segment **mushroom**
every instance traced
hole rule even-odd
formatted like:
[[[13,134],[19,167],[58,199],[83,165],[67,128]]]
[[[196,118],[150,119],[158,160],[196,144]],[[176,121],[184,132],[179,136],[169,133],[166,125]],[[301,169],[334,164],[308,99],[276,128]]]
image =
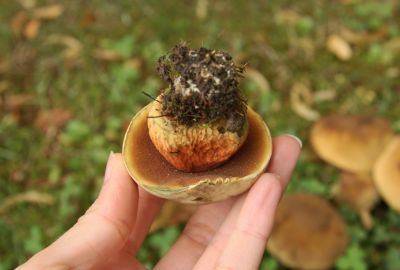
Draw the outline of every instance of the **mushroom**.
[[[377,203],[379,199],[379,196],[376,190],[375,186],[371,177],[367,176],[361,176],[346,172],[342,172],[341,176],[338,183],[333,187],[333,193],[336,199],[337,200],[347,205],[358,212],[360,216],[363,226],[367,229],[371,229],[373,225],[373,221],[370,212]]]
[[[389,122],[385,119],[367,116],[353,115],[331,115],[323,118],[314,125],[311,131],[311,142],[314,149],[319,156],[327,162],[341,169],[359,174],[368,174],[371,170],[378,156],[393,135]]]
[[[222,200],[246,191],[266,168],[272,153],[272,140],[268,127],[257,113],[247,106],[238,89],[238,80],[242,75],[243,68],[234,65],[231,57],[226,53],[205,48],[191,49],[182,44],[173,48],[168,57],[164,56],[159,59],[157,71],[169,85],[157,98],[134,116],[126,132],[123,145],[123,153],[125,164],[129,173],[136,182],[146,190],[154,195],[184,203],[198,204]]]
[[[395,136],[390,142],[378,159],[375,165],[373,170],[373,174],[374,182],[378,191],[382,197],[385,202],[392,208],[398,212],[400,212],[400,136]]]
[[[278,207],[275,218],[275,223],[270,237],[267,246],[268,251],[277,258],[283,264],[288,267],[296,269],[327,269],[331,267],[335,261],[344,251],[348,243],[347,226],[339,214],[328,202],[321,198],[314,195],[298,193],[294,193],[283,198]]]

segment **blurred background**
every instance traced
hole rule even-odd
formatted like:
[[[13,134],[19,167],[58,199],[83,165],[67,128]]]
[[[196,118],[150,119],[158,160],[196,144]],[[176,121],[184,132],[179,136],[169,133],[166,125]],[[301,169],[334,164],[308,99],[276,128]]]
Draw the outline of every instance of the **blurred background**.
[[[284,133],[297,134],[303,141],[303,151],[287,193],[316,198],[323,201],[348,234],[341,249],[325,267],[335,269],[400,269],[400,206],[375,190],[372,165],[359,176],[340,172],[343,168],[322,158],[309,137],[314,126],[331,113],[356,115],[360,117],[379,118],[392,133],[400,133],[400,0],[241,1],[158,1],[154,0],[112,1],[0,0],[0,269],[12,269],[54,240],[75,222],[96,197],[101,184],[106,160],[110,151],[120,152],[125,129],[132,116],[150,100],[141,91],[155,96],[164,85],[154,70],[157,59],[182,40],[194,47],[203,46],[230,52],[237,63],[247,63],[246,78],[242,80],[241,87],[251,106],[263,116],[275,136]],[[152,267],[178,236],[188,215],[193,209],[168,203],[138,255],[145,266]],[[272,249],[265,252],[261,269],[311,268],[289,263]],[[337,134],[352,134],[359,123],[338,126]],[[400,177],[398,173],[392,180],[394,190],[400,190]],[[386,145],[377,138],[379,148],[383,151]],[[328,144],[330,139],[313,134]],[[346,186],[354,187],[347,194]]]

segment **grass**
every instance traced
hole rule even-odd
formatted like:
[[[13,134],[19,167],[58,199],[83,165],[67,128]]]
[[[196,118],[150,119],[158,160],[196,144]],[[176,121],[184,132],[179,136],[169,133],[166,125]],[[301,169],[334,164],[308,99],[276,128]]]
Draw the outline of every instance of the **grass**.
[[[290,96],[296,83],[304,84],[313,95],[328,90],[335,94],[330,100],[316,102],[310,106],[322,115],[334,112],[369,114],[388,118],[396,131],[400,132],[400,48],[389,43],[400,39],[400,12],[398,1],[254,1],[208,2],[206,18],[202,19],[196,16],[196,2],[178,1],[96,1],[96,5],[85,1],[58,1],[65,9],[60,17],[42,22],[38,33],[31,41],[11,31],[11,21],[26,1],[3,1],[0,11],[0,85],[7,85],[0,92],[0,203],[14,194],[34,190],[53,195],[55,203],[50,205],[19,203],[0,215],[0,270],[13,268],[50,243],[75,222],[95,198],[101,184],[105,162],[110,151],[120,151],[125,125],[138,109],[149,101],[140,91],[155,95],[163,85],[154,69],[157,58],[178,42],[185,39],[192,47],[205,46],[228,51],[238,60],[263,74],[270,84],[270,91],[262,91],[254,80],[247,79],[242,82],[242,87],[251,105],[265,117],[274,135],[285,133],[297,134],[304,141],[304,149],[288,192],[301,191],[320,195],[330,200],[339,209],[349,226],[351,241],[348,251],[336,264],[336,269],[400,269],[400,216],[381,202],[372,212],[376,222],[372,230],[366,231],[353,211],[331,200],[330,187],[338,178],[338,170],[319,160],[310,148],[308,136],[313,123],[292,110]],[[326,49],[325,42],[329,33],[338,33],[342,27],[359,34],[365,39],[370,35],[377,35],[375,39],[352,44],[353,56],[348,62],[341,61]],[[151,267],[178,235],[180,227],[162,229],[149,236],[139,254],[140,259]],[[74,116],[62,127],[45,132],[34,124],[37,113],[57,108],[70,112]],[[65,44],[48,42],[53,35],[75,38],[80,46],[73,57],[66,58],[64,54]],[[34,100],[19,106],[10,106],[11,97],[19,94],[32,96]],[[120,57],[112,61],[101,60],[95,53],[99,49],[117,52]],[[266,254],[262,264],[263,269],[283,269],[275,259]],[[49,4],[38,0],[36,6]]]

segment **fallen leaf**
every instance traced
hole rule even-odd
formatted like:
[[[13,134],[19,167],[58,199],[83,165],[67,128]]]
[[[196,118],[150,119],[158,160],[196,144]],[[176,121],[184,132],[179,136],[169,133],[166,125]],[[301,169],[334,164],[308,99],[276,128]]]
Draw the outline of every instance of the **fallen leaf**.
[[[21,193],[13,195],[12,195],[3,200],[3,201],[0,205],[0,215],[4,214],[7,211],[14,206],[21,203],[28,202],[28,203],[43,204],[51,205],[54,204],[55,200],[53,196],[49,194],[41,192],[35,191],[29,191]]]
[[[394,52],[395,52],[399,53],[400,51],[400,37],[395,37],[397,38],[394,38],[385,43],[385,48],[386,48],[391,51]]]
[[[253,68],[247,67],[246,68],[243,75],[247,78],[253,80],[259,87],[262,93],[263,92],[267,92],[270,90],[270,86],[268,81],[264,75],[259,71]]]
[[[201,20],[205,19],[207,17],[208,5],[208,0],[199,0],[197,1],[196,10],[196,17]]]
[[[83,15],[80,21],[80,25],[83,27],[88,27],[92,25],[96,20],[96,16],[95,12],[91,10],[87,10]]]
[[[351,59],[353,53],[351,48],[348,42],[340,36],[335,34],[328,36],[328,38],[326,44],[327,49],[332,53],[338,58],[343,61],[347,61]]]
[[[301,18],[301,16],[296,12],[292,10],[280,10],[275,14],[274,19],[276,23],[281,24],[293,25],[297,23]]]
[[[52,109],[54,110],[46,111],[40,111],[37,116],[35,122],[35,126],[39,129],[46,133],[51,127],[60,128],[69,120],[71,119],[72,115],[72,114],[69,110],[63,109]]]
[[[316,102],[330,101],[334,100],[337,96],[337,92],[333,89],[325,89],[327,90],[322,90],[318,91],[313,94],[313,101]]]
[[[118,61],[124,58],[118,53],[112,50],[106,49],[95,49],[92,54],[93,57],[98,60],[107,61]]]
[[[24,11],[19,11],[12,17],[10,23],[10,27],[12,31],[15,35],[19,35],[22,31],[24,25],[28,19],[28,14]]]
[[[77,58],[79,55],[83,47],[80,41],[73,37],[65,35],[58,35],[54,34],[56,35],[51,35],[45,40],[46,44],[57,44],[65,46],[65,48],[63,52],[63,56],[66,58]]]
[[[35,7],[36,5],[36,0],[18,0],[18,1],[21,5],[23,8],[27,9],[31,9]]]
[[[343,26],[340,30],[340,36],[348,42],[352,44],[359,45],[369,44],[377,41],[384,38],[386,36],[387,36],[388,31],[385,27],[379,31],[371,33],[367,32],[356,32],[351,30],[344,27]]]
[[[44,20],[50,20],[58,18],[63,12],[64,8],[59,4],[55,4],[51,5],[42,7],[35,8],[32,12],[32,16],[37,19]]]
[[[313,96],[310,89],[303,83],[297,82],[292,87],[290,93],[291,108],[295,112],[301,117],[309,121],[314,121],[319,120],[320,116],[319,112],[311,108],[314,101]]]
[[[38,35],[40,28],[40,26],[41,24],[39,20],[30,20],[25,26],[24,31],[24,35],[28,40],[32,40],[33,39]]]

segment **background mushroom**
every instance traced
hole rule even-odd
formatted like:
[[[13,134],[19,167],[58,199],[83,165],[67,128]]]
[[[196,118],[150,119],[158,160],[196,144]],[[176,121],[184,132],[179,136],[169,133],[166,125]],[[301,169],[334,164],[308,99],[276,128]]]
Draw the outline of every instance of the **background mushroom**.
[[[344,251],[348,243],[347,226],[337,211],[325,200],[314,195],[298,193],[294,193],[283,198],[277,209],[274,227],[267,246],[268,251],[277,258],[280,262],[289,267],[296,269],[327,269],[331,267],[335,261]]]
[[[334,186],[332,190],[334,195],[337,200],[347,205],[358,212],[364,227],[367,229],[371,229],[373,225],[373,221],[370,212],[379,200],[379,196],[377,192],[374,184],[372,178],[365,176],[358,176],[354,174],[350,173],[342,172],[339,180]]]
[[[390,122],[385,119],[370,116],[354,115],[330,115],[319,120],[313,127],[311,131],[311,143],[316,153],[327,162],[343,170],[353,172],[359,174],[368,174],[371,170],[378,156],[394,134],[390,126]]]
[[[375,164],[373,172],[375,185],[383,199],[389,206],[398,212],[400,212],[400,136],[395,136],[390,142]]]

